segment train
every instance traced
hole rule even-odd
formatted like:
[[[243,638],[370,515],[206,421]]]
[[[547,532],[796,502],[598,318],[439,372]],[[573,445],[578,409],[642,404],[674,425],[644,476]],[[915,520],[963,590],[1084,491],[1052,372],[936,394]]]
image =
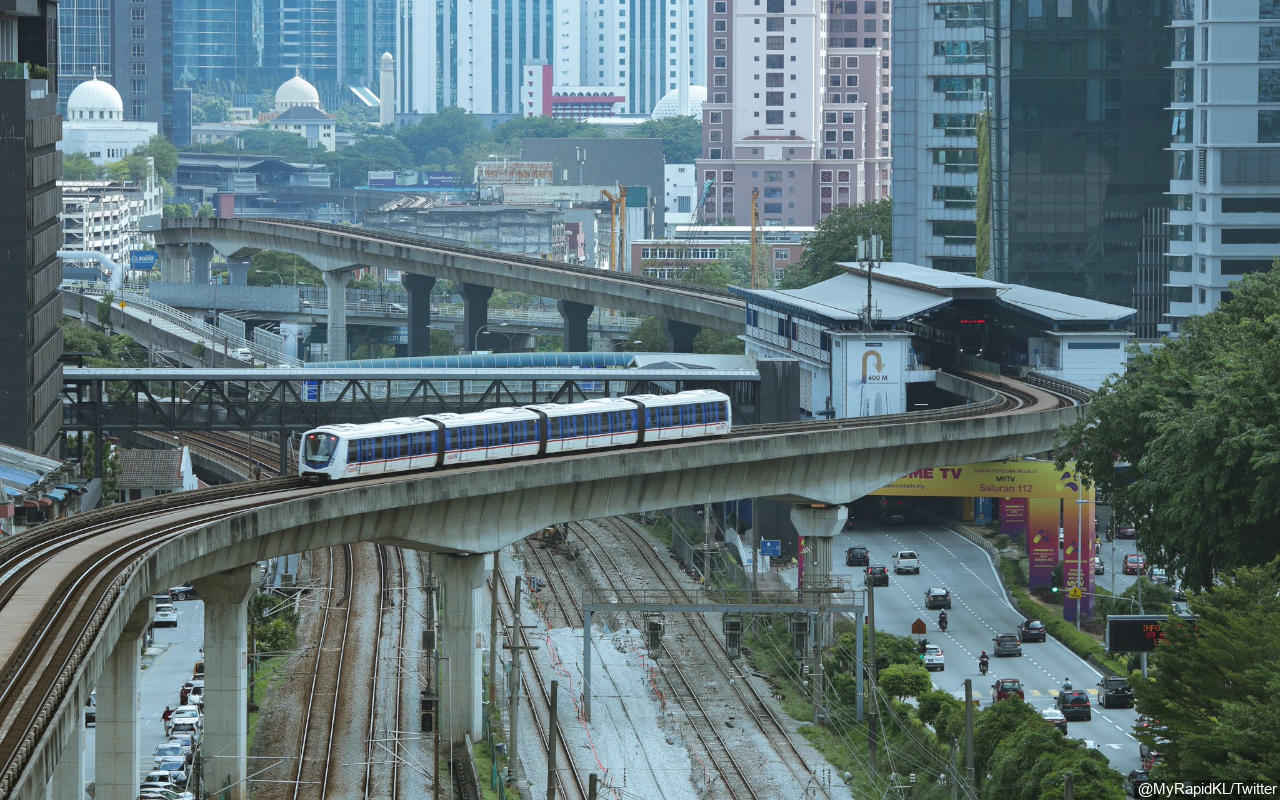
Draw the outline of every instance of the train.
[[[318,427],[303,434],[298,475],[314,483],[382,474],[436,469],[472,463],[547,456],[570,452],[646,445],[662,442],[727,435],[731,429],[730,397],[714,390],[693,390],[666,395],[643,394],[589,400],[571,404],[541,404],[493,409],[467,414],[447,413],[389,419],[365,424],[345,423]]]

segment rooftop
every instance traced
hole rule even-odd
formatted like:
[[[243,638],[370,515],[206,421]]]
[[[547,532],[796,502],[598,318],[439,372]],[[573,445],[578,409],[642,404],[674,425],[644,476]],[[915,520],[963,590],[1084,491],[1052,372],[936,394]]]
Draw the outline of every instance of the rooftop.
[[[163,450],[118,450],[118,459],[121,471],[117,480],[117,487],[121,489],[164,489],[181,488],[184,479],[181,473],[183,457],[182,451],[175,449]]]

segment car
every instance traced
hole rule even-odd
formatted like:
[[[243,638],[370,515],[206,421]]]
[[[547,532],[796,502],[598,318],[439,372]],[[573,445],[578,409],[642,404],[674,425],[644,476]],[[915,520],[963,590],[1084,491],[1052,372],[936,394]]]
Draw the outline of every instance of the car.
[[[1183,583],[1180,581],[1175,581],[1171,584],[1172,594],[1173,601],[1186,602],[1188,598]]]
[[[202,711],[204,701],[203,694],[205,686],[204,681],[192,681],[193,685],[188,692],[187,703],[199,707]]]
[[[157,604],[153,624],[154,627],[178,627],[178,615],[175,607],[170,604]]]
[[[153,756],[153,762],[155,767],[159,769],[163,763],[176,759],[181,759],[185,764],[187,758],[182,746],[175,742],[165,742],[156,746]]]
[[[1000,634],[994,638],[994,644],[993,653],[996,657],[1007,656],[1021,656],[1021,642],[1016,634],[1008,633],[1004,634]]]
[[[1148,770],[1132,770],[1126,777],[1124,781],[1124,789],[1127,797],[1138,798],[1141,794],[1140,785],[1151,782]]]
[[[992,691],[993,701],[1006,700],[1015,695],[1021,699],[1025,700],[1025,694],[1020,680],[1015,678],[1003,678],[995,681],[992,685]]]
[[[189,582],[179,586],[170,587],[169,594],[174,601],[198,599],[199,595],[198,592],[192,584]]]
[[[172,716],[172,720],[176,722],[182,719],[191,718],[198,720],[202,719],[202,710],[195,705],[190,703],[181,705],[174,709]],[[203,685],[202,679],[199,684]],[[192,681],[193,685],[197,682]]]
[[[1094,571],[1095,575],[1105,575],[1105,563],[1100,555],[1094,555]]]
[[[893,525],[901,525],[905,524],[905,515],[898,512],[886,512],[882,515],[882,519],[885,523]]]
[[[234,358],[244,361],[252,361],[252,352],[250,348],[246,347],[242,347],[234,350]]]
[[[1125,678],[1117,676],[1107,676],[1098,682],[1098,695],[1100,704],[1104,708],[1110,708],[1114,705],[1123,708],[1132,708],[1135,704],[1135,698],[1132,689]]]
[[[1039,620],[1025,620],[1020,627],[1018,637],[1021,642],[1045,642],[1047,638],[1047,630],[1045,625]]]
[[[1129,525],[1121,525],[1116,527],[1115,536],[1118,539],[1132,540],[1137,539],[1137,534],[1136,527]]]
[[[185,790],[186,785],[188,780],[186,760],[180,756],[172,758],[166,759],[156,764],[158,770],[165,771],[169,774],[170,782]]]
[[[945,660],[943,651],[938,645],[926,645],[924,653],[920,656],[927,671],[941,671],[945,670]]]
[[[1063,690],[1058,693],[1056,700],[1056,706],[1068,720],[1085,721],[1091,720],[1091,703],[1087,692],[1076,690]]]
[[[926,610],[943,609],[952,609],[952,601],[950,593],[948,589],[939,587],[932,587],[926,591],[924,604]]]
[[[1122,566],[1122,573],[1126,575],[1141,575],[1145,570],[1146,564],[1144,556],[1136,554],[1125,554]]]
[[[845,558],[847,566],[869,566],[869,551],[865,546],[857,545],[853,545],[846,550]]]
[[[194,679],[184,683],[179,692],[179,705],[184,705],[188,704],[191,689],[195,683]]]
[[[84,710],[86,726],[96,726],[96,690],[90,694]]]
[[[889,584],[889,576],[887,568],[883,565],[872,565],[867,567],[866,572],[866,584],[872,586],[882,586],[887,587]]]
[[[1042,718],[1050,723],[1062,733],[1066,735],[1068,731],[1067,726],[1067,720],[1063,714],[1056,708],[1051,707],[1041,711]]]
[[[141,788],[154,788],[165,789],[171,791],[180,791],[178,786],[169,780],[169,771],[156,769],[147,773],[142,777],[141,784]]]
[[[918,556],[914,551],[908,550],[900,550],[894,554],[893,558],[895,574],[900,574],[909,573],[918,575],[920,572],[920,561]]]
[[[169,737],[169,742],[181,746],[189,763],[192,761],[196,744],[195,738],[192,734],[181,733]]]
[[[147,800],[194,800],[195,795],[190,792],[176,790],[176,784],[168,784],[175,787],[175,789],[170,789],[154,786],[140,788],[138,796],[140,800],[144,798]]]
[[[1171,582],[1165,569],[1157,567],[1151,567],[1149,575],[1151,581],[1157,584],[1170,584]]]

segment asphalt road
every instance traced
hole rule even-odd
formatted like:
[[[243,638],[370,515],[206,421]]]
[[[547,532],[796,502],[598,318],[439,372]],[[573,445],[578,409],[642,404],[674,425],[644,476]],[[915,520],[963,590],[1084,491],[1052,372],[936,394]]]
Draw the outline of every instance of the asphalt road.
[[[1104,709],[1098,704],[1096,684],[1103,676],[1056,640],[1023,645],[1021,657],[991,658],[987,677],[978,672],[978,656],[982,650],[993,653],[993,638],[999,633],[1016,633],[1023,618],[1006,600],[994,566],[985,552],[953,531],[909,517],[906,525],[890,526],[859,520],[852,530],[837,536],[837,574],[860,573],[863,568],[844,566],[844,550],[855,542],[869,548],[872,564],[884,564],[890,571],[890,586],[875,589],[876,630],[911,636],[911,625],[918,617],[929,626],[925,638],[943,648],[947,665],[944,671],[932,673],[935,686],[963,699],[965,678],[972,679],[974,694],[984,707],[991,702],[991,683],[1002,676],[1021,679],[1028,703],[1038,709],[1053,707],[1055,695],[1066,677],[1075,688],[1089,691],[1093,701],[1092,721],[1068,722],[1068,736],[1094,741],[1116,769],[1125,774],[1139,766],[1138,745],[1130,733],[1137,716],[1133,709]],[[938,611],[924,611],[925,590],[935,586],[951,589],[953,605],[946,634],[937,630]],[[921,559],[921,575],[892,575],[892,554],[899,549],[914,550]],[[1117,560],[1124,555],[1120,548],[1134,543],[1118,541]],[[1103,542],[1104,554],[1112,543]]]

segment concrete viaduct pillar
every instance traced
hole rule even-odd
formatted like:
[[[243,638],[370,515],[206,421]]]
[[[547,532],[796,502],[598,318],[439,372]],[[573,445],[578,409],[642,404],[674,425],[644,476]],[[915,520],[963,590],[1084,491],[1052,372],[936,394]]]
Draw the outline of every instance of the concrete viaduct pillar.
[[[463,283],[461,291],[464,305],[464,327],[465,347],[470,351],[477,349],[477,341],[481,328],[487,324],[487,313],[489,300],[493,292],[493,288],[474,284]]]
[[[796,505],[790,511],[790,518],[799,536],[803,538],[804,546],[802,550],[804,557],[800,588],[806,599],[814,599],[807,590],[827,592],[832,583],[832,568],[834,564],[833,539],[842,530],[849,513],[844,505],[815,505]],[[828,644],[832,643],[831,615],[825,615],[821,626],[814,634],[820,641]]]
[[[227,260],[228,276],[228,285],[244,286],[248,285],[248,276],[252,268],[252,261],[251,257],[229,257]]]
[[[402,283],[408,293],[408,356],[430,356],[431,322],[430,295],[437,279],[431,277],[407,273],[402,275]]]
[[[594,310],[594,306],[567,300],[561,300],[556,304],[564,320],[564,331],[563,348],[565,352],[587,352],[590,348],[588,326],[589,317]]]
[[[482,598],[480,590],[486,579],[486,555],[458,556],[435,554],[432,559],[433,569],[440,584],[439,639],[437,646],[441,647],[440,688],[440,722],[442,736],[458,744],[468,732],[474,741],[481,734],[482,716],[482,650],[476,646],[476,632],[484,628],[486,623],[481,613]]]
[[[201,751],[204,786],[209,795],[231,800],[244,800],[247,796],[247,671],[248,643],[247,604],[254,588],[254,566],[248,565],[196,580],[194,584],[204,601],[205,658],[204,735]]]
[[[346,297],[346,288],[351,278],[351,272],[324,271],[323,278],[328,294],[327,331],[328,339],[328,361],[339,361],[347,359]]]
[[[694,339],[701,330],[700,326],[672,320],[666,320],[666,328],[671,340],[672,352],[683,353],[693,353]]]
[[[138,605],[131,616],[105,665],[97,686],[96,734],[95,739],[95,800],[134,800],[138,794],[140,685],[140,639],[153,614],[154,603],[149,600]]]
[[[188,245],[162,245],[158,247],[159,263],[161,274],[161,281],[171,283],[187,283],[187,265]],[[204,284],[208,284],[208,276],[206,272]]]
[[[210,244],[201,242],[193,242],[188,245],[187,249],[191,259],[191,283],[195,285],[209,285],[211,266],[214,250]]]
[[[55,800],[66,798],[73,798],[79,800],[85,796],[84,721],[84,709],[77,709],[77,721],[71,727],[63,743],[57,764],[49,784],[49,796]]]

